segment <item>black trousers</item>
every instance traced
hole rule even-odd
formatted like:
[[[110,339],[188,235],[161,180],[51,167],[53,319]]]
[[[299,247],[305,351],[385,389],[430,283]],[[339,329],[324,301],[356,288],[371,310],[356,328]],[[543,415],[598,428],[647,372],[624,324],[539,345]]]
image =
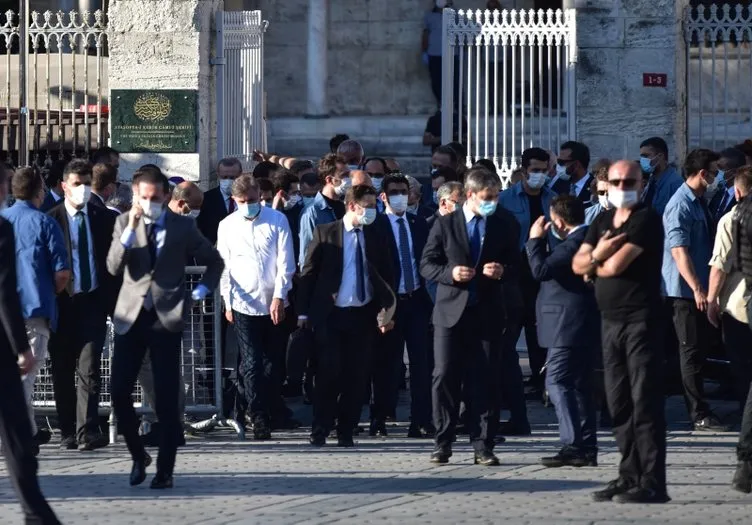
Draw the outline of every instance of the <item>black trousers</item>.
[[[444,59],[440,56],[429,56],[429,65],[428,63],[432,91],[436,99],[438,107],[441,108],[442,104],[443,74],[443,68],[442,63]],[[454,85],[454,108],[459,108],[459,58],[455,56],[453,87]]]
[[[523,298],[522,321],[521,326],[514,335],[515,346],[523,327],[525,331],[525,337],[528,353],[529,363],[531,370],[531,375],[530,380],[532,385],[541,388],[543,387],[543,376],[540,374],[546,362],[547,350],[539,345],[537,335],[535,303],[540,287],[540,283],[534,280],[532,276],[523,271],[520,280],[520,286]]]
[[[722,329],[723,341],[727,357],[731,364],[731,372],[734,382],[734,390],[742,408],[745,405],[752,382],[752,332],[747,324],[739,321],[724,312],[722,316]]]
[[[466,423],[471,443],[476,451],[493,449],[498,423],[498,394],[495,383],[498,369],[498,360],[502,343],[500,328],[498,338],[486,337],[489,327],[482,327],[480,306],[467,307],[458,323],[452,327],[434,326],[434,367],[432,385],[433,417],[436,430],[436,447],[449,448],[455,436],[455,431],[459,415],[459,406],[462,399],[462,383],[464,378],[474,378],[465,385]]]
[[[684,395],[690,417],[693,422],[707,417],[710,413],[710,409],[705,399],[703,372],[708,354],[709,346],[709,324],[706,314],[698,310],[693,299],[671,298],[674,324],[679,345],[679,358]]]
[[[398,299],[394,329],[382,335],[377,336],[376,350],[374,354],[372,374],[372,391],[371,420],[383,421],[396,410],[404,349],[407,347],[409,361],[411,408],[411,423],[425,427],[431,423],[430,377],[432,372],[429,367],[428,348],[429,323],[431,310],[429,297],[422,290],[409,296],[402,296]]]
[[[314,327],[316,340],[317,362],[314,391],[312,434],[327,436],[333,427],[336,418],[337,428],[339,436],[351,436],[355,425],[359,422],[363,398],[370,371],[372,349],[377,330],[376,311],[369,305],[361,307],[347,308],[334,307],[325,323]]]
[[[606,395],[616,441],[622,457],[619,467],[619,477],[630,485],[665,491],[666,485],[666,428],[663,391],[663,352],[661,344],[661,325],[655,318],[645,321],[631,322],[624,320],[613,320],[604,318],[602,322],[602,339]]]
[[[60,523],[41,492],[37,478],[38,462],[32,450],[32,433],[18,367],[9,348],[0,348],[0,384],[2,388],[0,395],[0,438],[10,480],[22,506],[26,524],[55,525]]]
[[[178,393],[182,379],[180,364],[182,332],[169,332],[158,319],[155,310],[142,310],[135,323],[127,333],[115,335],[115,345],[112,366],[112,400],[119,431],[123,435],[132,458],[138,460],[144,458],[145,450],[138,434],[139,420],[133,407],[132,393],[146,352],[149,351],[155,388],[155,409],[161,430],[157,468],[158,473],[165,475],[173,475],[178,440],[183,430],[180,421]]]
[[[499,384],[500,406],[508,409],[510,413],[510,421],[517,425],[524,427],[529,425],[524,389],[523,375],[519,360],[519,355],[517,351],[517,344],[522,327],[524,316],[523,300],[521,290],[515,282],[504,285],[505,296],[507,301],[506,310],[506,326],[503,336],[501,354],[499,361],[500,367],[500,379]]]
[[[739,461],[752,461],[752,384],[749,389],[744,408],[738,445],[737,446],[737,457]],[[749,327],[752,331],[752,301],[747,303],[747,311]]]
[[[101,387],[101,357],[106,334],[106,318],[107,314],[100,296],[101,288],[88,293],[81,293],[71,297],[63,293],[58,298],[59,314],[57,331],[51,334],[49,346],[55,402],[62,437],[76,436],[79,441],[87,440],[87,435],[100,434],[98,411],[98,405]],[[77,377],[79,386],[74,383]]]

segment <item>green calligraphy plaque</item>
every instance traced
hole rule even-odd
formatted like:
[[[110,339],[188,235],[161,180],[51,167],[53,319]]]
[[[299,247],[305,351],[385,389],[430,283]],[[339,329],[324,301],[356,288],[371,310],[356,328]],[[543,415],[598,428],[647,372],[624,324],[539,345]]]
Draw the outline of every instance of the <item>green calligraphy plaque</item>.
[[[196,90],[111,90],[111,146],[121,152],[146,153],[195,153],[197,146],[198,99]]]

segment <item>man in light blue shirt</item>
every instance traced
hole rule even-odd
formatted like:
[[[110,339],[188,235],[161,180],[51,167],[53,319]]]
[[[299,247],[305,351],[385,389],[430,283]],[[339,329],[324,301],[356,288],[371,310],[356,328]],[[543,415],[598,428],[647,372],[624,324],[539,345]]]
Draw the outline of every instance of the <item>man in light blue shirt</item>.
[[[726,429],[711,411],[705,399],[702,372],[708,348],[709,325],[706,314],[709,273],[708,261],[711,259],[714,235],[712,218],[703,197],[708,188],[713,182],[717,173],[718,154],[706,149],[698,149],[690,152],[685,163],[686,181],[676,192],[667,204],[663,218],[665,234],[662,274],[664,292],[671,306],[679,347],[682,381],[686,400],[695,431],[718,431]]]
[[[684,182],[681,175],[675,166],[669,164],[668,157],[668,147],[664,139],[657,137],[652,137],[647,139],[640,144],[640,166],[648,181],[642,195],[642,202],[654,208],[659,214],[663,215],[666,205],[676,191]]]

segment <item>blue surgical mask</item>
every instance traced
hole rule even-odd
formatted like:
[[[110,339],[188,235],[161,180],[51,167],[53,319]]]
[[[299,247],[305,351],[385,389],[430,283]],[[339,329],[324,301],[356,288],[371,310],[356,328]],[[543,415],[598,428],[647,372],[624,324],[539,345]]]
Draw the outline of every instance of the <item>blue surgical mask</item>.
[[[363,214],[359,216],[358,221],[362,226],[366,226],[372,224],[376,218],[377,212],[375,208],[365,208]]]
[[[417,215],[418,214],[419,206],[417,203],[416,204],[410,205],[407,208],[407,212],[413,215]]]
[[[311,205],[315,200],[315,196],[312,196],[308,197],[304,197],[302,198],[304,207],[307,207]]]
[[[655,166],[652,164],[652,160],[650,158],[644,157],[640,157],[640,164],[642,171],[648,174],[652,174],[655,170]]]
[[[238,205],[238,210],[243,216],[247,218],[252,219],[258,216],[261,210],[261,205],[258,201],[254,203],[247,203]]]
[[[434,204],[437,205],[439,204],[439,200],[438,193],[437,191],[433,191],[432,195],[432,199]]]
[[[380,193],[382,188],[383,178],[372,177],[372,183],[375,190]]]
[[[496,211],[498,201],[495,200],[491,201],[487,201],[483,200],[478,203],[478,211],[482,217],[488,217]]]

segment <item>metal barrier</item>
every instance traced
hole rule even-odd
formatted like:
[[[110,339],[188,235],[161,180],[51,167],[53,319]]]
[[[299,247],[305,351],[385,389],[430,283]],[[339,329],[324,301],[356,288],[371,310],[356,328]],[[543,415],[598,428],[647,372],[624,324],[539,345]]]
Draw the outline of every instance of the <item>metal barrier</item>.
[[[238,435],[240,439],[244,438],[243,426],[223,416],[223,390],[224,374],[229,371],[222,368],[221,333],[221,298],[216,291],[211,300],[194,303],[188,311],[182,340],[181,357],[181,367],[185,391],[185,414],[206,418],[189,424],[193,431],[206,432],[218,427],[232,428]],[[114,328],[108,319],[107,335],[103,350],[101,369],[100,415],[110,415],[110,443],[116,442],[116,421],[111,406],[111,365],[114,348]],[[55,408],[51,369],[48,361],[38,376],[33,399],[35,412],[41,415],[54,414]],[[153,411],[141,385],[137,382],[134,392],[134,405],[147,423],[151,418]],[[195,288],[205,271],[205,267],[191,266],[185,268],[186,278],[185,283],[187,296]]]

